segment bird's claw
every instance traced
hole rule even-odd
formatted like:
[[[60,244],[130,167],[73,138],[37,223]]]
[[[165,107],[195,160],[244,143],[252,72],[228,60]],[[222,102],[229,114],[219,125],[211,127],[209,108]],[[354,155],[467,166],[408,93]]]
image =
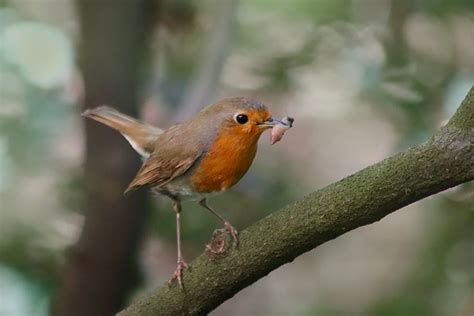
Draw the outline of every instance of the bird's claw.
[[[170,285],[175,281],[177,280],[180,287],[180,288],[184,288],[183,287],[182,277],[184,269],[188,268],[188,264],[185,262],[183,258],[179,258],[177,262],[177,267],[170,281],[169,280],[169,285]]]
[[[239,239],[238,232],[229,222],[225,222],[225,229],[232,237],[235,243],[236,247],[239,245]]]

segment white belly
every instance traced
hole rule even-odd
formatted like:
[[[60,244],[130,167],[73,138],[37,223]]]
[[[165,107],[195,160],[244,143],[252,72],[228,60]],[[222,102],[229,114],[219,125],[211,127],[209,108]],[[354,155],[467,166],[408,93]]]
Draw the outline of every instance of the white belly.
[[[179,177],[159,188],[153,190],[159,193],[164,193],[164,191],[178,197],[182,200],[199,200],[217,195],[218,194],[223,192],[221,191],[212,192],[206,193],[200,193],[196,192],[192,186],[188,177]]]

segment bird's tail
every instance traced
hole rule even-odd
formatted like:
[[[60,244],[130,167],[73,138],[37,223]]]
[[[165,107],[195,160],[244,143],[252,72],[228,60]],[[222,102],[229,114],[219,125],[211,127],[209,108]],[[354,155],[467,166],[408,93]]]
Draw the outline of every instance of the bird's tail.
[[[82,113],[83,116],[93,119],[106,125],[120,132],[127,140],[130,144],[143,158],[147,158],[150,155],[154,148],[154,143],[157,138],[163,131],[163,130],[148,124],[143,123],[108,106],[101,106],[93,109],[89,109]]]

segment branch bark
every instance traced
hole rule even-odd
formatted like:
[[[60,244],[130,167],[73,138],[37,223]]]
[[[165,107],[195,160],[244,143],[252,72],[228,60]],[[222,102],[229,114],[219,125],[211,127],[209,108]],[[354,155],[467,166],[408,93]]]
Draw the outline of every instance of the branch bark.
[[[458,110],[446,126],[426,142],[362,170],[357,173],[317,191],[261,220],[241,233],[241,244],[239,249],[229,249],[225,257],[212,261],[205,253],[199,256],[184,273],[185,290],[175,286],[169,287],[165,286],[138,300],[118,315],[123,316],[148,315],[193,315],[204,314],[212,310],[244,288],[261,278],[280,266],[291,261],[300,255],[355,228],[375,222],[389,214],[409,204],[457,185],[474,179],[474,86],[470,91]]]

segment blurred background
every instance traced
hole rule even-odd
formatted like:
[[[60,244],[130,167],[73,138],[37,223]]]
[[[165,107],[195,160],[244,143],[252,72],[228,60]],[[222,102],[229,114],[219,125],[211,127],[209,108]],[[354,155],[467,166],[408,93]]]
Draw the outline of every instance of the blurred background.
[[[175,219],[167,200],[138,192],[124,198],[122,192],[138,168],[141,160],[119,134],[79,116],[84,108],[107,104],[163,128],[189,118],[206,104],[227,96],[253,96],[270,105],[276,116],[295,116],[295,125],[276,146],[269,146],[269,135],[263,135],[255,163],[242,181],[231,191],[211,201],[240,230],[286,204],[410,146],[424,141],[451,116],[474,82],[474,2],[470,0],[200,0],[123,0],[118,2],[83,0],[0,0],[0,316],[85,315],[112,315],[138,296],[166,282],[175,268]],[[400,210],[373,225],[358,229],[305,254],[244,290],[211,313],[217,315],[474,315],[474,184],[468,183]],[[220,223],[192,203],[185,203],[182,219],[185,258],[190,261],[201,252]]]

